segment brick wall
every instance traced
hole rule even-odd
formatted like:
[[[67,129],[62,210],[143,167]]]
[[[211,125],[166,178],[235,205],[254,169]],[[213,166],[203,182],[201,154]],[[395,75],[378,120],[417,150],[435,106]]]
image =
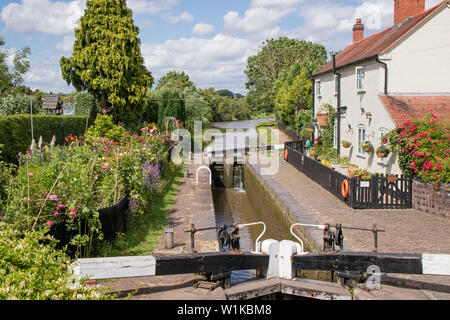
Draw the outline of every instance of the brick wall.
[[[434,191],[432,183],[426,183],[419,179],[413,179],[413,184],[412,205],[413,209],[438,215],[450,217],[450,185],[441,185],[439,191]]]

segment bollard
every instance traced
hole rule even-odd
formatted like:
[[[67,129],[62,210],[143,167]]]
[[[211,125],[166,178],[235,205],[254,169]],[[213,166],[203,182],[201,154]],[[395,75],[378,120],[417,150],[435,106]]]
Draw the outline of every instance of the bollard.
[[[169,225],[164,228],[165,247],[167,249],[172,249],[174,245],[174,229],[172,225]]]

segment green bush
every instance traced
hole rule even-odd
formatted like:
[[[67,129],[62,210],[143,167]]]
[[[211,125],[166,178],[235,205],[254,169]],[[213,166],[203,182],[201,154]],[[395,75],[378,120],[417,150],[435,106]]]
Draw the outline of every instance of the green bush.
[[[114,124],[111,116],[103,115],[99,114],[95,120],[94,125],[90,127],[86,133],[86,138],[110,138],[116,141],[120,141],[126,133],[126,129],[120,126]]]
[[[12,115],[10,116],[0,116],[0,144],[4,144],[3,153],[3,160],[9,162],[17,162],[16,156],[20,152],[25,153],[31,144],[31,122],[30,115]],[[64,145],[64,137],[70,135],[82,136],[86,128],[86,117],[70,116],[34,115],[33,118],[33,126],[34,138],[37,141],[41,135],[44,142],[50,142],[54,134],[56,140],[56,144]]]
[[[49,237],[44,235],[46,230],[39,232],[27,232],[19,236],[20,232],[15,229],[14,225],[0,222],[0,300],[92,300],[111,299],[116,297],[104,294],[99,288],[86,285],[71,272],[71,261],[63,252],[55,249],[54,243]]]
[[[30,110],[31,106],[30,101],[30,95],[20,93],[16,94],[10,94],[5,97],[1,98],[0,103],[0,115],[26,114],[30,114]],[[41,98],[37,95],[32,96],[32,100],[33,114],[41,113]]]

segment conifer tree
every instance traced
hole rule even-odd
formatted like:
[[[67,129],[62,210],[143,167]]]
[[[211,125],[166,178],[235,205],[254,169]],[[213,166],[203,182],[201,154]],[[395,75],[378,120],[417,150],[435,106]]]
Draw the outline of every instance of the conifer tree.
[[[153,78],[151,74],[146,68],[140,50],[139,30],[134,24],[132,17],[132,11],[126,6],[126,0],[89,0],[85,2],[87,7],[79,22],[79,26],[75,30],[75,41],[73,47],[73,54],[71,58],[62,57],[60,61],[63,79],[69,84],[73,85],[78,90],[88,90],[99,100],[102,114],[111,114],[113,110],[136,111],[143,106],[145,96],[147,91],[153,84]]]

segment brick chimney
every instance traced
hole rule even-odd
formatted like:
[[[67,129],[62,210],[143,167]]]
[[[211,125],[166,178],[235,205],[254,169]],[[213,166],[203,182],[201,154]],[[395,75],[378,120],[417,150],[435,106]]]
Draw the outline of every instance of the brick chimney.
[[[353,43],[355,43],[363,40],[364,38],[364,24],[361,23],[361,19],[359,17],[357,20],[356,18],[356,23],[353,27]]]
[[[394,0],[394,26],[400,23],[409,17],[413,16],[417,16],[425,11],[425,0]]]

